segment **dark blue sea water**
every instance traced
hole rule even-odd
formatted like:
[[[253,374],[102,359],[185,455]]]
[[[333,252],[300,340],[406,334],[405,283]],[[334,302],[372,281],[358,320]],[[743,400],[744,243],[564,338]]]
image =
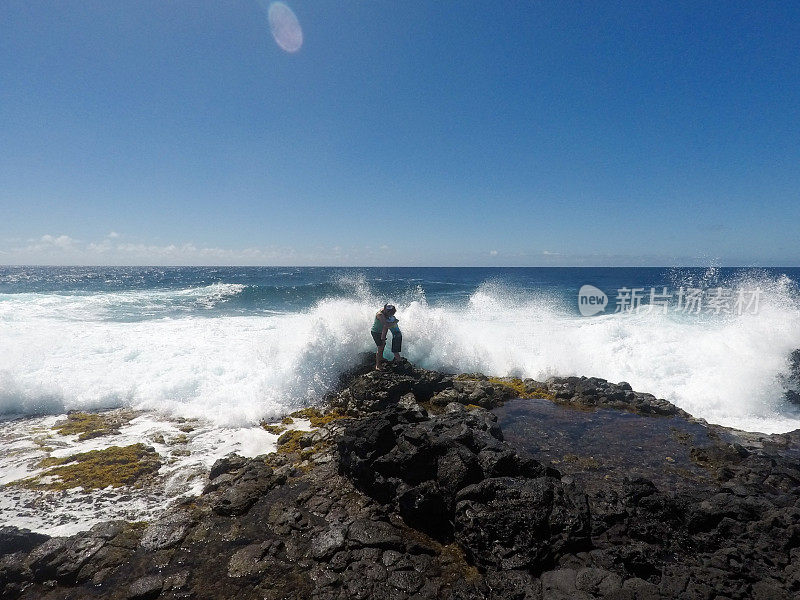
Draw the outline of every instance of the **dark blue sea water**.
[[[637,388],[669,399],[698,417],[750,429],[777,431],[800,427],[795,411],[784,400],[790,351],[800,346],[799,269],[545,268],[488,268],[0,267],[0,412],[25,414],[126,405],[235,422],[250,421],[316,400],[361,353],[375,348],[368,332],[375,311],[387,301],[397,305],[407,358],[429,368],[545,378],[551,375],[591,375],[630,382]],[[579,312],[578,291],[588,284],[607,296],[606,308],[590,318]]]
[[[786,277],[794,282],[800,281],[800,268],[663,268],[659,267],[581,268],[472,268],[432,267],[420,268],[229,267],[0,267],[0,294],[28,293],[81,295],[142,292],[178,292],[215,285],[244,286],[235,294],[230,294],[203,308],[213,308],[215,314],[267,311],[288,311],[308,309],[321,299],[352,292],[354,285],[366,284],[375,295],[396,298],[422,291],[430,304],[467,303],[472,294],[482,286],[494,284],[505,287],[509,293],[530,294],[564,301],[564,309],[574,308],[577,315],[577,303],[572,301],[583,284],[591,284],[611,294],[624,287],[644,289],[646,302],[651,289],[677,291],[681,286],[714,289],[718,286],[738,286],[744,281],[772,283]],[[164,309],[189,310],[198,306],[179,294],[171,298],[164,294]]]

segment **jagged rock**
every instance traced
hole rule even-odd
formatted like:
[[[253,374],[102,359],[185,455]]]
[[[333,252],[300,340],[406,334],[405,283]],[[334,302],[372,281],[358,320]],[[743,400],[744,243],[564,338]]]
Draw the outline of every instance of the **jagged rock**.
[[[105,540],[99,537],[82,536],[67,538],[51,538],[34,549],[27,558],[27,565],[30,569],[35,580],[40,581],[55,580],[62,583],[74,583],[77,575],[83,565],[105,544]]]
[[[403,363],[407,373],[412,375],[414,379],[412,386],[413,394],[418,402],[428,402],[433,396],[442,391],[449,388],[453,385],[453,377],[437,372],[413,367],[407,361]],[[407,368],[410,367],[410,372]]]
[[[532,459],[520,457],[505,445],[493,415],[484,411],[456,412],[425,418],[398,408],[356,423],[346,430],[339,444],[341,469],[376,499],[396,504],[399,514],[411,525],[445,542],[455,537],[479,566],[491,564],[497,568],[520,568],[539,569],[566,549],[585,544],[588,538],[588,511],[585,500],[580,494],[567,495],[556,471],[547,469]],[[490,555],[495,551],[507,555],[516,554],[514,566],[502,566],[499,558]],[[491,514],[503,514],[505,528],[493,530]]]
[[[229,483],[217,492],[212,505],[212,511],[222,515],[238,515],[245,514],[260,497],[273,486],[279,484],[285,480],[284,476],[275,473],[271,467],[262,461],[247,461],[242,468],[236,471],[234,475],[227,473],[230,477]]]
[[[212,481],[219,477],[219,476],[242,468],[246,464],[247,460],[240,456],[234,454],[230,454],[217,460],[211,468],[208,475],[208,479]]]
[[[379,548],[389,550],[400,550],[404,547],[397,528],[384,521],[376,521],[364,519],[358,519],[350,524],[347,537],[352,547],[357,548],[362,547]]]
[[[453,404],[460,404],[462,396],[458,391],[452,388],[449,388],[441,391],[431,397],[430,402],[435,405],[442,406]]]
[[[602,569],[589,567],[578,569],[575,575],[575,585],[576,589],[588,593],[593,596],[599,596],[603,597],[611,595],[615,591],[621,588],[623,582],[621,576],[616,573]]]
[[[553,378],[544,383],[473,375],[454,377],[417,368],[404,361],[380,373],[358,368],[330,400],[351,415],[308,435],[304,443],[320,446],[311,463],[290,452],[249,459],[231,455],[214,463],[204,493],[173,508],[151,524],[105,523],[69,538],[49,538],[5,527],[0,530],[0,596],[5,600],[83,600],[89,598],[232,598],[252,599],[313,598],[317,600],[352,598],[514,600],[675,598],[708,600],[800,597],[800,431],[777,435],[749,434],[701,424],[665,401],[598,378]],[[690,422],[708,429],[702,444],[689,436],[680,442],[694,470],[674,489],[648,473],[678,465],[643,466],[634,473],[606,469],[585,489],[568,481],[584,463],[562,463],[565,475],[507,444],[493,414],[473,404],[494,407],[518,394],[540,392],[557,400],[551,409],[573,414],[572,409],[614,408],[664,423]],[[540,437],[565,434],[541,422]],[[628,429],[632,449],[639,442],[637,429]]]
[[[690,415],[666,400],[657,398],[651,394],[635,392],[631,390],[631,386],[626,382],[615,384],[609,382],[604,379],[592,377],[551,377],[545,383],[547,390],[558,402],[578,407],[597,408],[611,408],[624,410],[641,414],[649,414],[667,416],[679,415],[689,419]]]
[[[800,349],[796,349],[791,354],[789,358],[789,373],[785,380],[785,384],[786,388],[785,397],[792,404],[800,405]]]
[[[140,543],[145,550],[152,551],[160,550],[172,547],[181,542],[186,535],[191,524],[191,519],[187,514],[181,511],[175,511],[166,515],[146,528],[142,535]]]
[[[376,412],[398,402],[402,396],[412,391],[415,380],[411,375],[399,375],[389,372],[374,371],[357,379],[349,386],[331,400],[331,405],[335,408],[351,414],[359,414]]]
[[[0,555],[0,597],[12,599],[17,597],[25,588],[30,586],[32,574],[26,563],[26,556],[24,550],[10,554]]]
[[[566,552],[582,550],[589,543],[589,509],[585,496],[566,487],[558,480],[552,477],[526,478],[503,477],[486,479],[463,489],[458,493],[455,511],[455,538],[467,551],[472,560],[481,567],[505,570],[522,568],[538,572],[553,564],[557,558]]]
[[[348,528],[345,524],[337,526],[333,526],[329,529],[324,530],[313,539],[312,544],[312,552],[315,559],[322,560],[329,558],[344,547]]]
[[[158,597],[162,592],[164,581],[161,576],[154,575],[142,577],[136,580],[130,585],[127,598],[130,600],[151,600]]]
[[[20,552],[29,552],[34,548],[49,539],[48,536],[33,532],[27,529],[21,529],[11,526],[2,526],[0,529],[0,556]]]
[[[270,542],[265,542],[258,544],[251,544],[235,552],[228,563],[228,576],[233,578],[251,576],[262,572],[269,567],[269,560],[265,560],[269,553],[271,546]]]

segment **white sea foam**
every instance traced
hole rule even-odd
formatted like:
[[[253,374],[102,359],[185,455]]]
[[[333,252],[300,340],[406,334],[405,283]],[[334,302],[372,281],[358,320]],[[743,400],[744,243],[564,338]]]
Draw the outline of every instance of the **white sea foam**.
[[[0,321],[13,321],[48,320],[55,319],[72,321],[123,320],[127,317],[133,317],[135,321],[148,316],[158,316],[169,311],[180,311],[187,312],[211,308],[243,291],[246,286],[239,284],[216,283],[212,285],[174,290],[165,289],[131,290],[98,293],[52,294],[25,293],[11,294],[0,294]]]
[[[758,315],[691,317],[673,311],[666,314],[657,311],[626,315],[614,314],[590,318],[570,316],[546,303],[534,301],[526,304],[483,289],[472,296],[468,310],[463,315],[446,309],[431,309],[422,303],[413,303],[405,309],[405,339],[420,341],[408,350],[411,358],[451,371],[498,373],[544,379],[552,375],[595,375],[614,381],[628,380],[635,388],[666,398],[692,414],[713,422],[755,431],[778,432],[800,428],[800,414],[788,408],[783,398],[783,379],[788,369],[788,354],[800,345],[800,310],[781,283],[770,286]]]
[[[126,406],[212,420],[220,425],[240,425],[275,416],[316,400],[336,383],[339,373],[354,365],[359,353],[375,348],[368,332],[376,308],[386,300],[374,297],[362,279],[355,275],[337,282],[347,293],[320,301],[307,311],[286,314],[204,317],[199,309],[179,316],[129,322],[108,320],[108,312],[120,303],[165,302],[165,292],[131,292],[77,296],[19,294],[0,297],[0,412],[27,414],[59,413],[69,409]],[[800,428],[800,416],[785,405],[781,378],[787,371],[789,353],[800,345],[800,314],[792,282],[784,279],[733,282],[741,286],[759,284],[765,291],[758,315],[708,317],[659,312],[581,318],[549,298],[511,290],[498,283],[486,283],[473,293],[466,306],[430,306],[420,287],[396,299],[408,359],[428,368],[545,378],[551,375],[589,375],[630,382],[635,389],[665,397],[692,414],[714,422],[756,431],[775,432]],[[194,298],[199,307],[240,292],[241,288],[220,285],[177,292]]]
[[[155,519],[173,503],[183,498],[200,494],[207,483],[207,473],[216,460],[231,453],[251,457],[275,451],[279,436],[256,426],[233,428],[221,427],[202,420],[174,422],[156,415],[144,413],[137,416],[109,435],[83,440],[77,435],[62,435],[51,428],[66,415],[0,421],[0,523],[30,529],[51,535],[70,535],[103,521],[118,519],[134,521]],[[38,477],[39,483],[52,476],[42,476],[46,468],[40,463],[45,457],[64,458],[113,446],[127,446],[139,443],[151,446],[158,454],[163,464],[147,486],[112,488],[93,490],[78,488],[59,490],[30,489],[22,484],[27,478]],[[307,420],[295,419],[288,429],[310,430],[310,424]]]

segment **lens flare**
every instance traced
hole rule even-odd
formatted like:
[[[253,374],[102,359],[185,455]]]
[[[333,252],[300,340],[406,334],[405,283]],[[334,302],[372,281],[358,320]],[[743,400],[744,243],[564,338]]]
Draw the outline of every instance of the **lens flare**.
[[[303,33],[298,20],[294,13],[287,5],[282,2],[277,1],[270,4],[268,10],[268,18],[272,35],[278,45],[285,51],[289,53],[297,52],[301,47],[303,43]]]

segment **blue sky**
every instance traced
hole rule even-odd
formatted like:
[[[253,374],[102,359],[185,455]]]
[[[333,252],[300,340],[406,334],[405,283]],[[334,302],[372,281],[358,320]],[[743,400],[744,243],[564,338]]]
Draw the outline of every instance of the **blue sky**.
[[[789,2],[439,2],[287,1],[302,28],[303,45],[296,53],[283,50],[272,36],[265,1],[66,1],[4,0],[0,10],[0,263],[93,264],[539,265],[800,264],[800,4]]]

